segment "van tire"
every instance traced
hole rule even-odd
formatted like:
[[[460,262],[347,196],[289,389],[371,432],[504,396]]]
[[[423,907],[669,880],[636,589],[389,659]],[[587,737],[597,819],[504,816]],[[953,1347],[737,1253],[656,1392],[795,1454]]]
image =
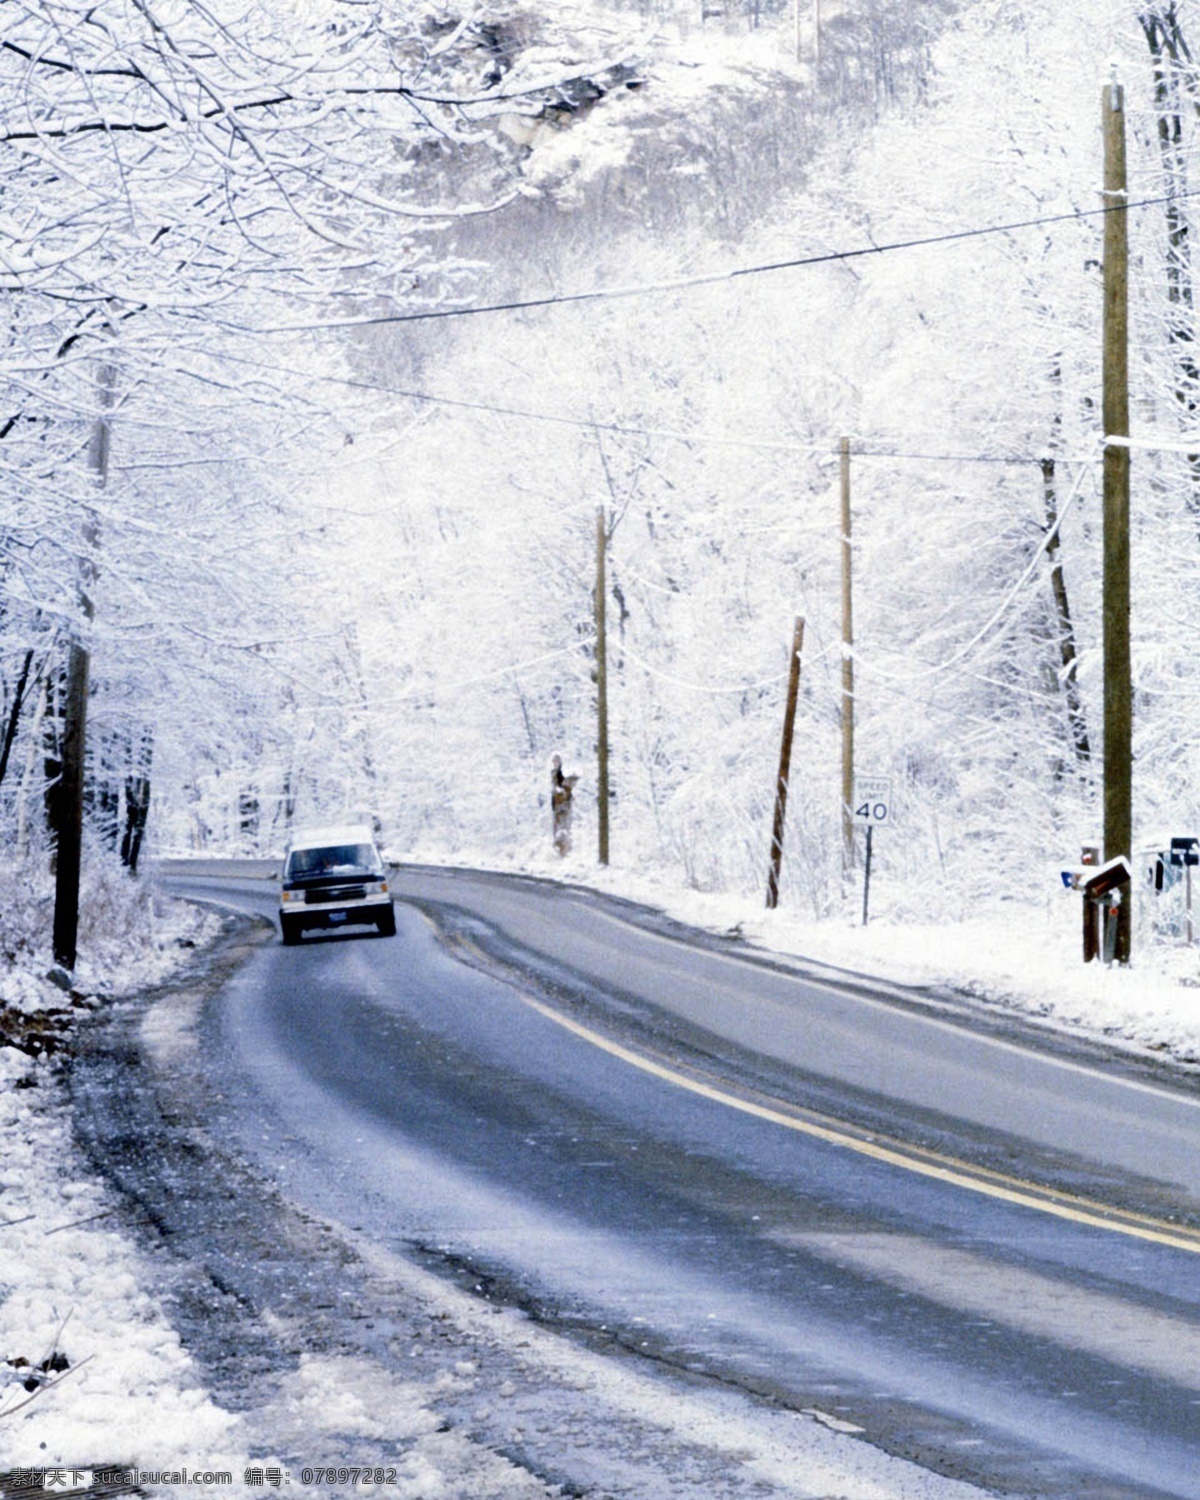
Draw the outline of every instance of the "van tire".
[[[376,925],[381,936],[396,936],[396,920],[394,910],[390,908],[387,913],[377,919]]]
[[[281,915],[280,921],[282,940],[283,944],[290,946],[300,942],[303,929],[300,923],[292,917]]]

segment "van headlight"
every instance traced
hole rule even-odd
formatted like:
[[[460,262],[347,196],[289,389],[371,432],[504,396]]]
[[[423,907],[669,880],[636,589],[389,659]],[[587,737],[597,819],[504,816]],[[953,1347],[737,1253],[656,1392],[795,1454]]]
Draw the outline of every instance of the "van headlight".
[[[281,892],[281,901],[284,905],[304,902],[306,894],[304,890],[285,890]]]
[[[365,887],[365,892],[371,895],[388,894],[388,884],[386,880],[381,880],[367,883]]]

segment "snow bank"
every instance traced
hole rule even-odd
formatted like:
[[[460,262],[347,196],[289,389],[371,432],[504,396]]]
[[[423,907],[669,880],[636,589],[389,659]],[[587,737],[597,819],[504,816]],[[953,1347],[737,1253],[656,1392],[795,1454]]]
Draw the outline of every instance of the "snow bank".
[[[227,1449],[232,1419],[210,1402],[177,1335],[145,1287],[151,1280],[148,1267],[127,1234],[107,1222],[118,1206],[104,1186],[81,1166],[72,1143],[57,1057],[69,1048],[72,1016],[98,1003],[96,996],[144,988],[166,977],[189,949],[208,940],[216,929],[212,916],[178,902],[167,902],[121,875],[90,881],[83,918],[88,952],[69,995],[47,978],[50,895],[30,869],[7,867],[0,875],[14,899],[6,905],[0,940],[7,966],[0,974],[0,1288],[0,1467],[91,1467],[98,1463],[177,1464],[181,1454],[216,1455]]]

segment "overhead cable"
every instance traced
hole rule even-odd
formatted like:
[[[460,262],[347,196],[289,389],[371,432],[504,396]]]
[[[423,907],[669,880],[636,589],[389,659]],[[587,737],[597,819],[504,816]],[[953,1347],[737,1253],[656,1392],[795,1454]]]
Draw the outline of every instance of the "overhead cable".
[[[1132,209],[1174,203],[1180,198],[1200,195],[1200,188],[1184,193],[1176,193],[1007,222],[784,259],[660,282],[612,288],[599,288],[455,308],[437,308],[348,319],[285,323],[241,329],[257,335],[348,329],[459,318],[577,304],[597,303],[694,289],[782,271],[815,267],[921,248],[930,248],[1034,228],[1082,221]]]
[[[623,642],[618,646],[614,643],[612,650],[631,661],[649,676],[660,679],[678,687],[708,695],[736,695],[763,690],[787,679],[789,668],[763,680],[726,685],[709,682],[701,683],[680,678],[652,666],[641,659]]]
[[[706,432],[685,432],[672,429],[642,427],[626,423],[516,407],[382,384],[361,378],[313,372],[314,380],[430,405],[623,436],[652,438],[688,445],[724,446],[755,451],[786,453],[836,459],[841,451],[831,443],[803,443],[778,439],[744,438]],[[909,452],[867,447],[852,447],[852,458],[949,463],[1011,465],[1041,464],[1047,455],[1023,455]],[[269,363],[242,356],[229,356],[233,362],[258,368],[272,368]],[[1080,458],[1058,453],[1060,463],[1092,463],[1097,461],[1092,455]]]
[[[1053,525],[1048,528],[1029,563],[987,622],[961,647],[944,661],[912,673],[890,673],[876,666],[868,659],[863,659],[857,650],[854,654],[855,663],[873,675],[885,681],[898,682],[913,682],[939,675],[963,662],[1003,619],[1010,607],[1034,572],[1039,562],[1059,535],[1063,522],[1079,496],[1081,486],[1087,470],[1081,466],[1070,492]]]

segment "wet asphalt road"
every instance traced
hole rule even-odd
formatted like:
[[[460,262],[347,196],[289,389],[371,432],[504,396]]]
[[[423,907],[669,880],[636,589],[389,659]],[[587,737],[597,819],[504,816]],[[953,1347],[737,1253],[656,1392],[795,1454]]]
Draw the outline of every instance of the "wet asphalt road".
[[[1079,1046],[1047,1056],[949,997],[889,996],[759,962],[736,946],[686,936],[654,915],[534,882],[409,869],[397,873],[398,938],[312,937],[296,950],[266,944],[235,972],[205,1012],[206,1056],[223,1081],[224,1130],[286,1196],[430,1266],[469,1273],[489,1294],[546,1322],[800,1409],[818,1408],[888,1451],[998,1491],[1075,1497],[1200,1496],[1200,1241],[1200,1099],[1194,1083]],[[261,881],[175,877],[171,888],[270,915],[274,893]]]

